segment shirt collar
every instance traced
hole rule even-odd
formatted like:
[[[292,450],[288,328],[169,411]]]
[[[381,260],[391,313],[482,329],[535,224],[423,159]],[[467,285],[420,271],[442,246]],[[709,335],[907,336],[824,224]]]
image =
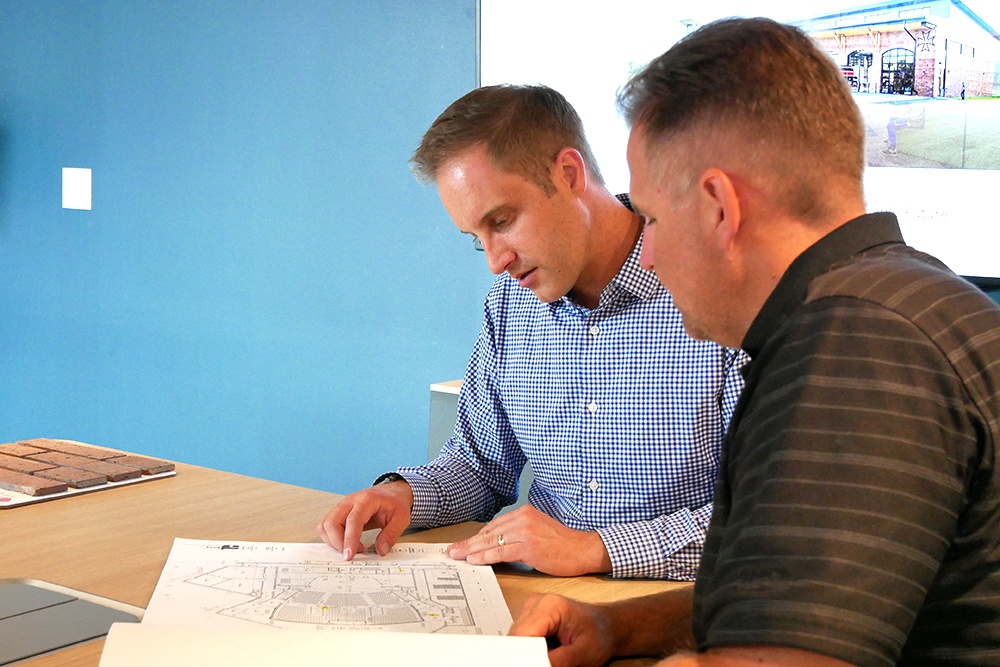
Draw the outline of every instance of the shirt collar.
[[[602,292],[600,299],[601,304],[621,293],[627,293],[644,300],[652,299],[662,287],[655,273],[641,268],[640,263],[640,256],[644,233],[641,233],[636,243],[622,267],[606,288]]]
[[[751,358],[758,353],[796,308],[804,302],[810,283],[835,264],[873,247],[887,243],[903,243],[903,238],[895,215],[891,213],[874,213],[860,216],[835,229],[803,252],[790,265],[751,324],[741,345]]]

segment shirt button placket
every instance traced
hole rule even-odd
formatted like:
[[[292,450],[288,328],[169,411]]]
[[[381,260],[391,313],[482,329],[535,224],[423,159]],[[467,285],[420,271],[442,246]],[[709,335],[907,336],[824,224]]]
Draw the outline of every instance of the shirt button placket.
[[[602,333],[601,325],[592,322],[585,330],[589,340],[596,342],[597,337]],[[585,411],[591,415],[595,415],[600,407],[596,400],[591,400],[585,404]],[[592,493],[596,493],[600,489],[600,484],[596,478],[592,478],[586,482],[586,486]],[[596,502],[596,496],[587,502],[588,507],[592,502]]]

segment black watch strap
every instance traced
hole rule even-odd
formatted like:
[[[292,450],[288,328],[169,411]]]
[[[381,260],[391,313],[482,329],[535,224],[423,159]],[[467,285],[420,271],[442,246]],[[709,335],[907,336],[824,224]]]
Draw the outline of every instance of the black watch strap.
[[[376,478],[372,484],[373,487],[381,484],[385,484],[397,481],[405,481],[405,478],[401,475],[395,472],[389,472],[383,474]]]

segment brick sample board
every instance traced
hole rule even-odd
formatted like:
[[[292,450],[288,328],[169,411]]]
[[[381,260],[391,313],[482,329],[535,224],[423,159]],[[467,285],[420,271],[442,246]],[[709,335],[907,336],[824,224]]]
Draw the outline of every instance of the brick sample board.
[[[175,475],[174,464],[170,462],[70,441],[46,438],[33,439],[0,444],[0,509],[116,487]]]

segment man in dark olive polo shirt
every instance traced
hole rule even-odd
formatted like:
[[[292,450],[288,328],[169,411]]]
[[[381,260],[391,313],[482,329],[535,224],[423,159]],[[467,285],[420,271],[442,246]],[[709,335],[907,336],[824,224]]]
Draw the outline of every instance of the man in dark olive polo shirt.
[[[557,636],[561,645],[549,652],[553,665],[603,663],[610,655],[661,654],[696,648],[665,660],[668,665],[1000,665],[1000,481],[996,458],[1000,437],[1000,306],[934,259],[905,245],[892,213],[866,214],[862,189],[865,131],[860,114],[836,65],[799,30],[764,19],[731,19],[707,25],[679,42],[630,81],[618,100],[632,128],[628,149],[633,205],[647,220],[641,261],[671,290],[690,335],[745,349],[752,361],[745,368],[746,385],[727,432],[704,554],[693,591],[684,589],[626,604],[586,606],[553,596],[532,599],[511,632]]]

